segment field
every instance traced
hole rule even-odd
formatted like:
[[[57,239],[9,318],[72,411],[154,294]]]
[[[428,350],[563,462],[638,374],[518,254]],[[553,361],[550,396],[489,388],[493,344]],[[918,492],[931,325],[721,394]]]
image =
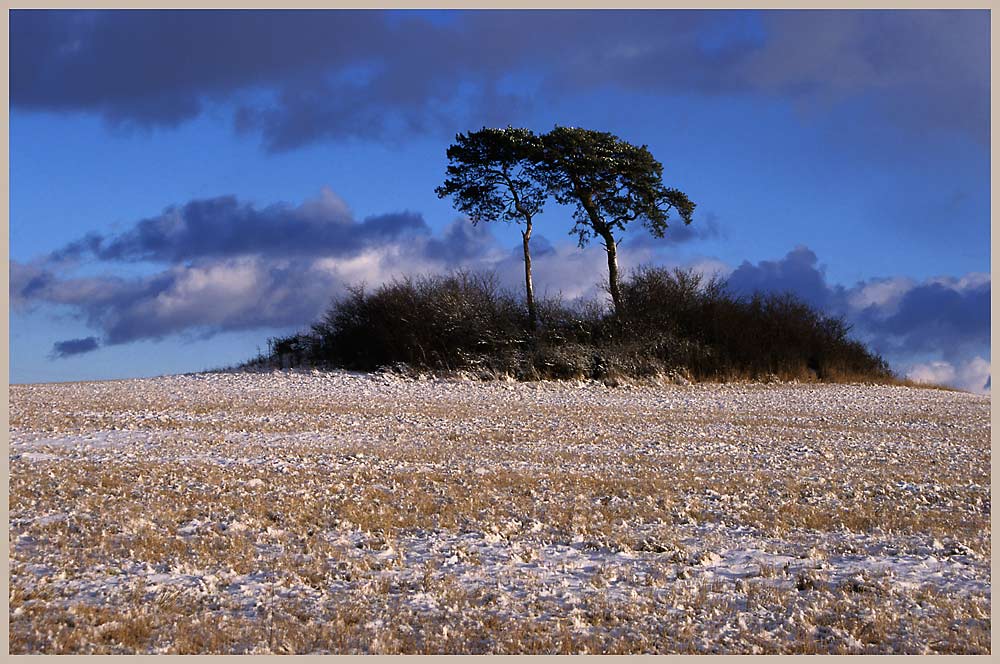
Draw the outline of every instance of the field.
[[[10,649],[11,653],[990,653],[990,398],[952,391],[893,386],[788,384],[604,385],[597,383],[518,383],[405,379],[375,374],[279,372],[267,374],[203,374],[128,381],[10,386]]]

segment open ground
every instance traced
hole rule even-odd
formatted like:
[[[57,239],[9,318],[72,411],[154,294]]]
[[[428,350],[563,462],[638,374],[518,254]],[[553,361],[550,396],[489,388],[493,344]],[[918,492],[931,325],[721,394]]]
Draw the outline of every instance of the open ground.
[[[901,386],[793,384],[604,385],[592,382],[509,383],[294,371],[255,374],[219,373],[107,382],[10,386],[10,651],[22,653],[986,653],[990,651],[990,402],[987,396]]]

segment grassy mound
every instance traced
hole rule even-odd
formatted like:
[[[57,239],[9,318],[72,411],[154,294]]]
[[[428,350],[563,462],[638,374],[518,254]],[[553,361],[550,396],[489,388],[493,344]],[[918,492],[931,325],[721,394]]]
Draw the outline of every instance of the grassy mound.
[[[885,361],[848,336],[849,328],[842,319],[825,316],[791,295],[733,296],[720,279],[707,280],[690,271],[643,268],[634,272],[621,284],[623,309],[617,317],[595,302],[569,306],[556,298],[539,302],[539,328],[531,331],[522,299],[498,287],[494,276],[459,272],[448,275],[399,279],[370,291],[355,286],[334,302],[324,317],[306,333],[269,340],[269,351],[244,367],[333,367],[365,371],[394,367],[440,372],[471,372],[483,378],[513,377],[519,380],[585,378],[604,380],[673,376],[693,380],[761,379],[890,382],[896,380]]]

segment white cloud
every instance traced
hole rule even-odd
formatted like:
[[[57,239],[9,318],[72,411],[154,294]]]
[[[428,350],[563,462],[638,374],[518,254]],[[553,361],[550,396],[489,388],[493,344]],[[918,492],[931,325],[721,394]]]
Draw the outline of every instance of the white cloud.
[[[848,303],[851,308],[861,310],[870,307],[876,307],[882,316],[888,316],[895,312],[902,297],[917,284],[911,279],[902,277],[897,278],[877,279],[866,282],[850,292],[848,296]]]
[[[991,391],[986,385],[990,380],[991,373],[990,362],[982,357],[977,356],[962,363],[951,363],[944,361],[935,361],[912,365],[906,374],[907,378],[919,382],[950,386],[976,393],[987,394]]]
[[[308,199],[299,207],[300,211],[305,218],[320,222],[326,222],[333,220],[345,224],[350,224],[353,219],[352,211],[344,199],[337,194],[329,187],[324,185],[321,189],[319,198]]]
[[[76,308],[91,327],[102,333],[105,346],[192,332],[207,335],[226,330],[304,327],[319,317],[346,285],[364,283],[371,289],[395,278],[444,273],[457,269],[495,272],[501,285],[516,295],[523,294],[524,276],[521,249],[499,243],[488,225],[473,226],[462,217],[434,233],[419,214],[403,212],[357,220],[344,200],[327,187],[318,196],[294,207],[285,203],[259,207],[226,196],[192,202],[136,224],[125,233],[109,238],[85,236],[44,260],[10,264],[11,300],[15,309],[42,302]],[[919,357],[924,363],[909,366],[909,377],[983,392],[989,372],[989,305],[990,273],[977,273],[917,281],[903,277],[871,279],[846,288],[828,283],[818,258],[808,247],[796,247],[782,259],[741,264],[737,269],[713,257],[697,256],[678,257],[670,245],[648,238],[619,246],[620,277],[643,265],[690,269],[706,277],[717,275],[766,291],[790,289],[829,314],[845,316],[856,336],[899,368]],[[606,300],[607,256],[598,242],[581,249],[566,239],[555,245],[540,235],[533,244],[533,277],[536,296]],[[164,271],[139,277],[105,276],[74,277],[75,264],[65,258],[94,255],[100,262],[130,262],[150,254],[166,265]],[[183,237],[178,238],[178,209],[192,219]],[[256,230],[253,242],[236,242],[248,225]],[[187,256],[188,245],[201,247],[193,257],[175,261],[174,254]],[[273,247],[272,236],[284,244]]]
[[[958,278],[947,276],[940,276],[928,279],[928,283],[936,283],[960,291],[986,286],[991,283],[991,275],[988,273],[976,272],[971,272]]]

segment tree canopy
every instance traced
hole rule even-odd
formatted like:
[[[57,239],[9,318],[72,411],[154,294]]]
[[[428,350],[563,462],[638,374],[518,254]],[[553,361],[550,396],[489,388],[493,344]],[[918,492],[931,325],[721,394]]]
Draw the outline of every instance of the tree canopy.
[[[645,145],[636,146],[610,133],[578,128],[558,126],[540,137],[527,129],[508,127],[504,129],[485,128],[468,134],[459,134],[447,153],[449,161],[446,181],[435,190],[439,197],[452,196],[457,209],[469,215],[472,221],[513,221],[523,224],[525,274],[529,313],[533,326],[535,319],[529,246],[533,217],[541,211],[549,194],[560,204],[572,206],[574,223],[571,232],[577,235],[581,248],[594,237],[600,238],[607,254],[609,274],[609,289],[616,312],[621,309],[617,256],[618,236],[632,223],[639,222],[655,237],[664,237],[672,211],[686,224],[691,223],[695,205],[684,192],[663,183],[663,167]]]
[[[608,254],[609,274],[609,288],[616,311],[620,309],[621,299],[618,283],[617,248],[616,232],[623,232],[630,223],[638,221],[656,237],[664,237],[671,211],[675,210],[686,225],[691,223],[695,204],[681,190],[666,187],[663,181],[663,165],[653,157],[646,145],[638,147],[610,133],[578,128],[558,126],[542,137],[543,150],[540,163],[547,189],[559,203],[573,206],[575,224],[571,232],[577,233],[581,248],[595,235],[601,239]]]
[[[474,223],[481,221],[509,221],[530,223],[532,217],[541,211],[547,198],[546,186],[538,180],[538,159],[542,141],[528,129],[508,127],[504,129],[486,128],[467,134],[457,134],[455,143],[447,149],[448,164],[446,181],[435,190],[439,198],[451,196],[457,209],[467,214]]]
[[[570,127],[557,127],[542,137],[544,148],[543,166],[547,186],[558,202],[574,206],[575,231],[583,247],[594,234],[601,237],[616,230],[623,231],[629,223],[638,220],[656,237],[663,237],[667,228],[670,210],[676,210],[685,225],[691,223],[695,205],[681,190],[666,187],[663,182],[663,165],[653,157],[646,145],[638,147],[610,133]]]

